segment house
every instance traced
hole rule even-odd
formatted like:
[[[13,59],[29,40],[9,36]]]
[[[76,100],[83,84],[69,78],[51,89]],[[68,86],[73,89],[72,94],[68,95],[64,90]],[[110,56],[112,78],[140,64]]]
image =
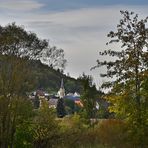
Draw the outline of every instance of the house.
[[[49,99],[49,108],[56,108],[57,106],[58,99]]]

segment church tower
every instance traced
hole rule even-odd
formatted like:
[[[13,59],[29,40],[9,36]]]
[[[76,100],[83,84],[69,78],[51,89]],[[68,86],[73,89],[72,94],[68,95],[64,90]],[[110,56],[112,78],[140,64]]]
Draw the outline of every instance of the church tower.
[[[63,77],[61,81],[61,86],[58,92],[58,94],[60,98],[64,98],[65,94],[64,84],[63,79]]]
[[[64,102],[64,99],[63,99],[65,95],[65,91],[64,86],[63,77],[61,81],[61,86],[58,92],[58,95],[60,99],[58,99],[57,105],[56,110],[57,108],[57,117],[59,118],[63,118],[66,114]]]

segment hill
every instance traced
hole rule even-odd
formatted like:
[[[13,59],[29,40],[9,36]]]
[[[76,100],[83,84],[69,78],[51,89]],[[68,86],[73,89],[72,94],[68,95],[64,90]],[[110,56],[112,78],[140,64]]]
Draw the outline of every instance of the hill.
[[[60,72],[60,70],[56,70],[48,66],[41,63],[40,61],[32,60],[30,63],[31,69],[35,79],[36,84],[34,89],[43,89],[48,91],[53,92],[53,93],[58,91],[60,87],[61,80],[63,77],[64,82],[64,86],[67,94],[69,92],[75,93],[73,92],[80,92],[81,86],[79,81]]]

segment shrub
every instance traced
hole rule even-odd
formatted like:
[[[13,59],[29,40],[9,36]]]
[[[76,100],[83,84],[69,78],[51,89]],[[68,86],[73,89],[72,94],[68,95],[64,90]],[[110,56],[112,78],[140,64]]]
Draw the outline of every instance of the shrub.
[[[127,126],[124,122],[124,121],[119,120],[115,119],[107,119],[109,120],[104,120],[100,121],[99,126],[97,130],[100,141],[103,145],[106,145],[112,147],[119,147],[121,148],[130,147],[127,141],[128,135]]]
[[[81,116],[76,114],[68,118],[64,118],[64,120],[61,120],[61,129],[60,138],[61,138],[59,142],[59,147],[57,146],[59,148],[83,148],[92,147],[90,148],[96,147],[93,145],[98,145],[99,143],[99,141],[98,136],[96,132],[93,128],[89,128],[89,126],[85,124],[86,123],[82,121],[84,120],[80,117]]]

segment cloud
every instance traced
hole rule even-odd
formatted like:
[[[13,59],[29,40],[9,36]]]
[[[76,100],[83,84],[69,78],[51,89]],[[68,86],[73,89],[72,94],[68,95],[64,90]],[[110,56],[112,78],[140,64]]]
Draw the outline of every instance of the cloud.
[[[36,9],[38,9],[44,6],[44,4],[38,2],[33,0],[2,0],[0,6],[1,9],[11,10],[20,11],[30,11]]]
[[[70,72],[71,76],[77,77],[84,72],[88,74],[92,74],[95,78],[99,80],[99,73],[103,69],[90,72],[90,68],[96,64],[96,60],[99,56],[98,55],[99,51],[109,48],[105,44],[108,40],[106,36],[110,30],[115,30],[118,22],[121,17],[119,10],[126,10],[133,11],[136,13],[140,14],[140,17],[143,18],[148,14],[148,5],[135,6],[119,5],[113,5],[111,6],[98,6],[94,7],[77,9],[73,10],[68,10],[59,12],[43,11],[45,12],[40,11],[36,12],[22,13],[21,14],[17,13],[10,13],[0,14],[1,20],[0,24],[9,23],[14,21],[18,24],[24,25],[27,29],[32,31],[36,33],[39,37],[49,39],[51,45],[55,45],[65,50],[67,61],[68,59],[68,65],[66,69],[67,72]],[[118,48],[114,45],[111,45],[112,48]]]

